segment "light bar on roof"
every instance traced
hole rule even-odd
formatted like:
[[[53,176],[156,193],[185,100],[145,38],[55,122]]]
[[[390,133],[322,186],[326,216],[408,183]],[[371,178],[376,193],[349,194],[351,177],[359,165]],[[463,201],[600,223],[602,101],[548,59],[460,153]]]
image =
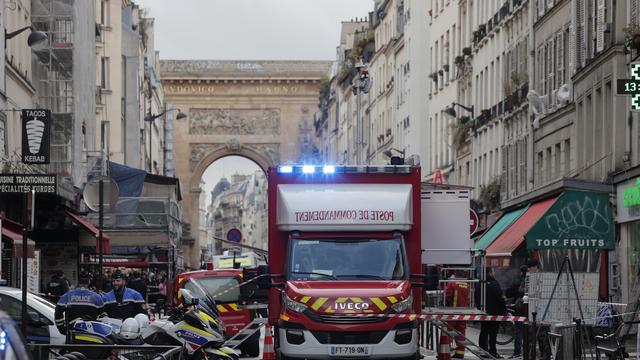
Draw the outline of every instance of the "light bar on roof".
[[[408,165],[384,165],[360,166],[348,165],[344,166],[326,165],[322,166],[304,165],[282,165],[277,167],[277,172],[281,174],[304,174],[309,175],[314,174],[321,169],[323,175],[330,175],[344,173],[362,173],[395,174],[393,173],[408,174],[412,172],[412,166]]]

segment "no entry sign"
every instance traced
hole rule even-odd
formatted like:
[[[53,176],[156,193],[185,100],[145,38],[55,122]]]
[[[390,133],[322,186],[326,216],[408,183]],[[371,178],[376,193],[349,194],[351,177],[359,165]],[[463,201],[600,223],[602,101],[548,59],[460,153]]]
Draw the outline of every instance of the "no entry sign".
[[[474,210],[470,209],[470,233],[471,235],[475,233],[477,230],[479,221],[478,216]]]

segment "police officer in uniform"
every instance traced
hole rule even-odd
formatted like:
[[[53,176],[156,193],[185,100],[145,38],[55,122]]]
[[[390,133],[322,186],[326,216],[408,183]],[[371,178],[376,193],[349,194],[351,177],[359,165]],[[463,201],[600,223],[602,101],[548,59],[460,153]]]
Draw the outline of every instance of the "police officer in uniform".
[[[109,317],[123,320],[127,318],[133,317],[138,314],[147,314],[145,307],[145,302],[140,293],[132,289],[125,286],[124,274],[118,270],[112,274],[112,280],[113,290],[112,290],[103,296],[104,308],[105,311]]]
[[[50,281],[47,285],[47,293],[51,300],[55,302],[59,301],[60,297],[68,291],[69,291],[69,284],[68,280],[64,277],[64,273],[60,270],[56,270]]]
[[[57,304],[55,310],[55,318],[56,326],[62,334],[66,334],[67,327],[79,320],[95,320],[100,316],[104,314],[103,309],[103,301],[101,296],[87,288],[92,278],[87,272],[80,272],[77,287],[64,293]]]

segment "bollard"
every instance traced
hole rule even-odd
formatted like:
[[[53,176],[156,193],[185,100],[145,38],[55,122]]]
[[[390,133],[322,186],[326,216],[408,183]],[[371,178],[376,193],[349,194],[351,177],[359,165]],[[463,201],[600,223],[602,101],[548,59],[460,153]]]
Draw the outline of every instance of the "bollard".
[[[451,360],[451,348],[450,350],[451,339],[448,334],[446,334],[443,330],[440,335],[438,348],[437,359],[438,360]]]
[[[574,358],[579,359],[583,358],[582,357],[582,335],[581,330],[582,332],[581,323],[581,319],[574,318],[574,323],[576,324],[574,340]]]
[[[533,312],[532,315],[533,320],[532,327],[532,336],[530,340],[531,344],[529,360],[535,360],[537,359],[536,344],[538,339],[537,338],[537,324],[536,320],[537,312]]]

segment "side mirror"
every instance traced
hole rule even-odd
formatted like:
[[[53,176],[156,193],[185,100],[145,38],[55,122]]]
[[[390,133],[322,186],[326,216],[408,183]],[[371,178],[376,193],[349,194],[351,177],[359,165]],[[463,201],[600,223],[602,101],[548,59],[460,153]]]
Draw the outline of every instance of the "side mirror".
[[[246,284],[240,287],[241,299],[243,303],[266,302],[268,298],[268,291],[271,285],[270,267],[266,265],[262,265],[254,268],[243,268],[243,280]],[[254,281],[248,282],[253,279],[257,279]]]
[[[28,311],[28,318],[27,320],[29,325],[33,327],[43,327],[47,325],[46,323],[42,321],[40,314],[34,311]]]

